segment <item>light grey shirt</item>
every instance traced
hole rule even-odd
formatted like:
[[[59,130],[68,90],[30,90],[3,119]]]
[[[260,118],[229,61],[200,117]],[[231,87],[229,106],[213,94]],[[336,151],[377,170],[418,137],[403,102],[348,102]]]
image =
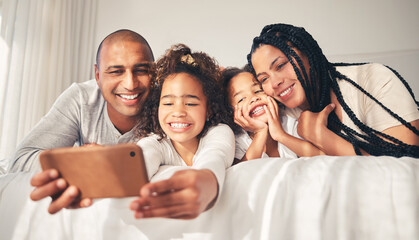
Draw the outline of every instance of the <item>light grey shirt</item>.
[[[74,83],[60,95],[50,110],[31,131],[24,139],[18,147],[14,156],[11,160],[9,172],[40,170],[38,157],[41,150],[63,147],[79,146],[90,143],[95,143],[103,145],[129,142],[134,140],[133,130],[122,135],[115,127],[110,120],[107,112],[106,103],[94,79],[81,83]]]

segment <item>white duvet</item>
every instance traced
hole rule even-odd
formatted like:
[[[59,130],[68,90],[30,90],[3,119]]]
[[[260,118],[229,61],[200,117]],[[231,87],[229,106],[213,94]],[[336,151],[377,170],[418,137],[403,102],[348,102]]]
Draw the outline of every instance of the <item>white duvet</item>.
[[[50,199],[34,202],[29,199],[31,173],[8,174],[0,177],[0,239],[176,239],[299,239],[303,240],[312,239],[349,239],[370,239],[385,240],[404,239],[415,240],[419,239],[419,159],[383,157],[331,157],[320,156],[311,158],[287,159],[270,158],[250,161],[236,165],[228,170],[222,194],[214,207],[193,220],[151,219],[136,220],[127,206],[133,198],[96,200],[90,208],[74,210],[64,210],[54,215],[47,214],[47,209]]]

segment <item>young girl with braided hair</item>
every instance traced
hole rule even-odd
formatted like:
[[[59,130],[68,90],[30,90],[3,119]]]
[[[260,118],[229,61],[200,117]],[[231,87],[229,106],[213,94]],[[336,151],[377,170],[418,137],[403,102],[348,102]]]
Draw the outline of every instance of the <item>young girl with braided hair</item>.
[[[323,154],[318,148],[307,142],[297,137],[296,128],[297,121],[292,117],[282,114],[282,110],[274,99],[266,95],[252,73],[248,71],[247,67],[241,69],[234,67],[230,67],[222,70],[222,81],[226,104],[228,112],[236,124],[233,128],[236,138],[235,163],[259,158],[272,157],[277,157],[294,158],[298,156],[313,156]]]
[[[419,118],[418,103],[415,99],[412,91],[405,80],[395,71],[383,65],[362,63],[356,64],[332,64],[327,60],[318,44],[305,29],[285,24],[273,24],[264,27],[260,35],[254,38],[251,50],[248,56],[248,62],[254,74],[266,93],[274,98],[286,107],[285,112],[289,115],[298,118],[298,125],[297,130],[299,135],[312,143],[328,155],[385,155],[399,157],[404,156],[419,157]]]
[[[148,176],[152,178],[162,165],[178,166],[181,170],[175,172],[169,179],[150,183],[140,190],[140,196],[131,203],[130,208],[134,211],[137,218],[154,217],[164,217],[188,219],[196,217],[202,212],[210,208],[215,202],[223,184],[226,168],[231,166],[234,156],[234,134],[230,127],[222,123],[232,123],[226,112],[219,83],[220,70],[214,59],[201,52],[192,52],[186,45],[180,44],[172,46],[156,64],[156,76],[152,79],[150,94],[140,114],[137,132],[140,139],[137,144],[142,148],[147,168]]]

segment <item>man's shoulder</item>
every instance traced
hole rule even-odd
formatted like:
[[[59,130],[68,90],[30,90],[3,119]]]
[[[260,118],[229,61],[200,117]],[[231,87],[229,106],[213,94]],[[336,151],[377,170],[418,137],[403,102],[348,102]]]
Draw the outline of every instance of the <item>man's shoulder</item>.
[[[76,82],[72,83],[68,90],[73,89],[77,91],[89,92],[93,92],[100,91],[100,90],[95,80],[96,79],[93,79],[82,82]]]
[[[85,104],[95,102],[100,99],[102,99],[102,95],[101,92],[94,79],[83,82],[77,83],[72,83],[70,87],[69,87],[63,92],[62,97],[67,99],[72,98],[82,102]]]

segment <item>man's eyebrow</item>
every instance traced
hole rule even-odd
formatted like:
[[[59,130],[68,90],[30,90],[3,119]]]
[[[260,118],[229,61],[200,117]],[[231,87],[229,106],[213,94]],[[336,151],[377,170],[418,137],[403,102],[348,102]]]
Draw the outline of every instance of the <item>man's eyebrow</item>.
[[[114,68],[121,69],[125,67],[122,65],[112,65],[110,66],[109,66],[105,69],[108,70]]]
[[[139,64],[135,64],[134,67],[137,68],[142,68],[143,67],[148,68],[152,65],[149,63],[137,63]]]
[[[272,69],[274,65],[278,60],[278,59],[282,57],[280,56],[277,57],[277,58],[273,60],[269,67],[269,69]],[[257,74],[256,78],[257,77],[258,77],[263,74],[265,74],[265,72],[264,72]]]

